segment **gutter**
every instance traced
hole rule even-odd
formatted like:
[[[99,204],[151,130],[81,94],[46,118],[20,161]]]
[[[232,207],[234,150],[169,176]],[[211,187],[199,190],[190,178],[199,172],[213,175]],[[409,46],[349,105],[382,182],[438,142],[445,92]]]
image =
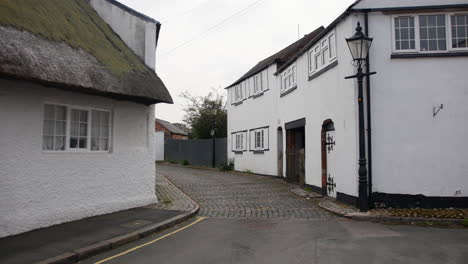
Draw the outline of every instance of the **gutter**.
[[[370,87],[371,89],[370,80],[370,55],[368,55],[366,59],[365,66],[365,73],[367,74],[366,79],[366,100],[367,122],[367,142],[368,164],[368,203],[372,209],[373,207],[372,184],[372,145],[371,122],[371,100]],[[364,15],[365,31],[365,35],[369,37],[369,33],[368,26],[369,28],[368,17],[368,12],[365,12]]]

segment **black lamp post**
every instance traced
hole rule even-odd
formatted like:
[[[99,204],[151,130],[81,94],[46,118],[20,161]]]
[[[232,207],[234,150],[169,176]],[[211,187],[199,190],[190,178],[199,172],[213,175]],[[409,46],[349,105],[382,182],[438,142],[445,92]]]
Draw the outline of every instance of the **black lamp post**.
[[[216,167],[216,163],[215,158],[216,157],[215,152],[215,147],[216,141],[215,136],[216,122],[216,118],[217,110],[215,104],[213,104],[213,106],[211,110],[212,116],[212,128],[210,132],[210,134],[212,137],[212,167],[214,168]]]
[[[366,76],[375,74],[377,72],[363,73],[362,64],[367,58],[373,39],[365,36],[358,21],[354,36],[346,39],[349,48],[352,56],[357,65],[357,73],[352,76],[345,77],[345,79],[356,78],[358,82],[358,100],[359,122],[359,168],[358,172],[359,176],[359,208],[361,212],[367,212],[369,207],[368,201],[367,178],[367,170],[366,165],[367,165],[365,145],[364,117],[363,94],[363,78]]]

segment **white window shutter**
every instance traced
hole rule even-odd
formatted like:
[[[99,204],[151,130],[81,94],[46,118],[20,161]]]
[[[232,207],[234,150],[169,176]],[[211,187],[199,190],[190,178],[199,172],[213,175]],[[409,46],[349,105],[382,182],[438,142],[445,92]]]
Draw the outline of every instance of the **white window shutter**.
[[[264,131],[264,149],[269,149],[269,128],[265,128]]]

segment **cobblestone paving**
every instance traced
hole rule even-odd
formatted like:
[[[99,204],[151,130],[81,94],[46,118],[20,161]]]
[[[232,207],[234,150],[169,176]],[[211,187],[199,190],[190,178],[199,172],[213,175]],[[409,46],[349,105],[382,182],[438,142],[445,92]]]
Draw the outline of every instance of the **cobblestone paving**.
[[[226,173],[215,170],[203,169],[198,169],[166,164],[158,164],[157,169],[159,173],[165,176],[200,205],[199,215],[208,217],[247,218],[272,218],[295,219],[331,219],[336,217],[321,209],[317,205],[317,199],[309,199],[303,198],[291,193],[289,189],[296,188],[277,178],[239,173]]]
[[[156,173],[156,192],[159,202],[156,204],[148,206],[150,208],[163,209],[167,210],[190,211],[196,207],[195,203],[176,187],[165,177],[159,173]]]

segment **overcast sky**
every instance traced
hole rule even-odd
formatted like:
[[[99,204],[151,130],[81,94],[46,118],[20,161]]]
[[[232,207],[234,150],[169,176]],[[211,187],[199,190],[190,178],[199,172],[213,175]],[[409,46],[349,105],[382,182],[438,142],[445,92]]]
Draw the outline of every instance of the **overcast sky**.
[[[258,62],[294,42],[298,39],[298,24],[301,36],[310,32],[322,25],[326,26],[345,10],[355,0],[207,0],[119,0],[123,3],[157,20],[162,23],[156,58],[156,71],[168,88],[174,101],[174,105],[160,104],[156,105],[156,117],[173,122],[180,122],[184,116],[183,108],[185,101],[179,97],[181,92],[187,90],[196,95],[205,95],[214,87],[221,93],[225,93],[224,88],[233,82],[246,72]]]

